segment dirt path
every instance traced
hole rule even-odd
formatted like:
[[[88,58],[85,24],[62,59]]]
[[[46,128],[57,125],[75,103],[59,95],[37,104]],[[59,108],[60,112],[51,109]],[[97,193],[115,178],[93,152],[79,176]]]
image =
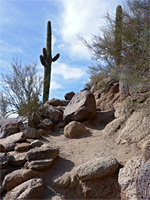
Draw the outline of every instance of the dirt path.
[[[52,135],[48,135],[43,137],[43,141],[52,145],[53,146],[58,147],[60,151],[59,158],[56,159],[52,167],[43,174],[45,182],[47,186],[43,195],[42,199],[51,199],[52,196],[57,195],[63,194],[62,191],[55,191],[53,188],[53,180],[58,177],[64,174],[65,172],[70,171],[75,167],[89,160],[101,157],[111,156],[116,158],[120,164],[125,165],[126,161],[135,156],[141,154],[140,150],[133,144],[129,145],[130,146],[125,145],[121,145],[116,143],[116,139],[117,135],[107,136],[103,125],[94,126],[91,124],[87,124],[89,125],[85,127],[88,129],[88,133],[82,136],[75,139],[69,139],[64,137],[63,133],[63,129],[56,128]],[[63,193],[67,199],[76,199],[80,197],[75,194],[68,193],[70,194]]]

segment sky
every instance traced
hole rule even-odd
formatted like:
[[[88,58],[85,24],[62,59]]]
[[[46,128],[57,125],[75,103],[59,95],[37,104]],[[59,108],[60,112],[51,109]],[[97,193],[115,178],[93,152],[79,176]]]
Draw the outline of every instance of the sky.
[[[22,64],[29,64],[32,62],[36,62],[38,69],[38,73],[43,76],[43,67],[40,62],[39,57],[42,53],[42,48],[46,46],[46,36],[47,22],[51,20],[52,28],[52,54],[53,58],[57,53],[60,53],[60,57],[56,62],[52,63],[52,77],[50,93],[50,98],[57,98],[64,99],[65,92],[73,91],[76,93],[83,89],[86,82],[89,78],[88,66],[92,65],[91,55],[87,49],[77,37],[79,35],[89,40],[93,35],[97,35],[99,32],[99,28],[105,24],[103,18],[107,11],[115,14],[115,11],[118,4],[122,5],[123,0],[0,0],[0,72],[6,74],[8,72],[14,58],[22,62]]]

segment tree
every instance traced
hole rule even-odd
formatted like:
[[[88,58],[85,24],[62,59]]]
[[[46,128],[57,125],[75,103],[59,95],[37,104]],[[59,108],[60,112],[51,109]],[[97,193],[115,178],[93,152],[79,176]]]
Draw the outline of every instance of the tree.
[[[1,116],[3,117],[7,117],[12,114],[16,113],[22,116],[23,115],[31,115],[33,111],[36,111],[41,108],[40,96],[43,83],[42,79],[41,77],[37,75],[37,69],[36,65],[32,63],[33,64],[23,66],[16,61],[13,62],[10,73],[6,74],[2,74],[2,84],[3,92],[1,96],[0,106]]]
[[[96,62],[96,66],[92,67],[92,73],[97,71],[97,75],[103,71],[105,71],[120,81],[122,79],[135,89],[135,88],[139,91],[146,91],[150,85],[150,39],[150,4],[149,0],[126,0],[126,7],[120,11],[120,18],[122,22],[118,26],[116,25],[118,20],[117,17],[113,17],[108,13],[106,16],[106,25],[100,29],[100,35],[93,35],[92,42],[88,42],[82,38],[82,40],[91,52],[92,53],[92,57]],[[115,37],[117,32],[120,32],[120,36]],[[119,5],[117,9],[121,8]],[[124,76],[121,75],[123,71]],[[117,61],[116,56],[118,59]]]

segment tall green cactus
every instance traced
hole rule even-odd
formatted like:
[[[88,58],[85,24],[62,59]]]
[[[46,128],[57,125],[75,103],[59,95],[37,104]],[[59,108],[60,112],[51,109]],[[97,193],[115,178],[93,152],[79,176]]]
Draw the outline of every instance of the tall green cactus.
[[[52,22],[48,21],[47,26],[47,33],[46,44],[46,48],[43,48],[43,55],[40,55],[40,59],[41,63],[44,67],[44,80],[43,97],[43,105],[47,100],[48,102],[49,94],[50,87],[51,75],[51,70],[52,62],[54,62],[59,58],[60,54],[55,54],[57,55],[52,58],[52,46],[51,48],[52,42],[51,23]]]
[[[114,43],[115,51],[115,63],[117,67],[121,62],[121,57],[122,41],[122,7],[119,5],[118,4],[116,11],[116,16],[115,31],[115,39]]]

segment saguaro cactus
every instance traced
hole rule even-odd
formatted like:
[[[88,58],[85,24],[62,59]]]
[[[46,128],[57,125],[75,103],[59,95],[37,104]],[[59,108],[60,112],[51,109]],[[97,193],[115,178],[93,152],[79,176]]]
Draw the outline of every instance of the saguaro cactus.
[[[116,11],[116,17],[115,32],[115,39],[114,43],[115,51],[115,63],[117,67],[121,62],[121,57],[122,41],[122,7],[119,5],[118,4]]]
[[[52,50],[51,46],[52,42],[51,23],[52,22],[48,21],[47,26],[47,31],[46,44],[46,48],[43,48],[43,55],[40,55],[40,59],[41,63],[44,67],[44,80],[43,97],[43,105],[47,100],[48,102],[49,94],[51,78],[51,68],[52,62],[54,62],[58,59],[60,55],[59,53],[55,55],[52,59]]]

